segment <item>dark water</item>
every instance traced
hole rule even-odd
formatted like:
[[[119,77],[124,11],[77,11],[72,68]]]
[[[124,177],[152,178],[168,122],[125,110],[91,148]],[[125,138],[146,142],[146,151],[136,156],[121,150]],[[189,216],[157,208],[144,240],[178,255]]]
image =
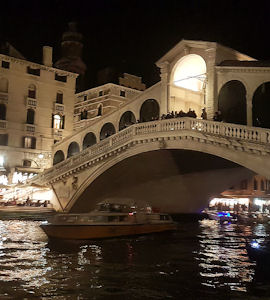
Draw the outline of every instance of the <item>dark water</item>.
[[[253,236],[264,240],[270,230],[263,225],[246,226],[228,225],[220,225],[214,221],[206,220],[200,221],[186,220],[179,223],[179,228],[176,232],[168,234],[157,234],[132,238],[113,239],[102,241],[93,241],[82,244],[69,244],[63,243],[51,245],[39,227],[40,222],[32,221],[0,220],[0,299],[122,299],[260,299],[270,299],[270,282],[258,282],[255,276],[255,263],[249,260],[245,246],[245,238]]]

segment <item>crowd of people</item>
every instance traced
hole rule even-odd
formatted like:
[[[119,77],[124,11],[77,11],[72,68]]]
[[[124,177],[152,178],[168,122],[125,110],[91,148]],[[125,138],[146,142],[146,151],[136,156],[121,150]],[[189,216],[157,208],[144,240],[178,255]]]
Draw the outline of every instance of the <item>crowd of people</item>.
[[[7,201],[0,201],[0,206],[11,206],[28,207],[52,207],[52,205],[49,200],[42,201],[40,200],[35,201],[30,199],[29,197],[23,201],[19,201],[18,199],[14,197],[14,198]]]
[[[186,117],[197,118],[197,115],[195,111],[190,108],[188,112],[184,112],[183,110],[178,111],[173,111],[169,113],[165,114],[162,114],[160,118],[158,117],[152,117],[151,120],[152,121],[169,119],[176,118]],[[213,117],[213,121],[215,121],[219,122],[223,121],[221,111],[216,111]],[[207,113],[205,108],[203,108],[200,117],[201,119],[205,120],[209,119],[207,117]],[[145,120],[137,120],[136,123],[141,123],[146,122]],[[126,126],[127,127],[130,125]]]

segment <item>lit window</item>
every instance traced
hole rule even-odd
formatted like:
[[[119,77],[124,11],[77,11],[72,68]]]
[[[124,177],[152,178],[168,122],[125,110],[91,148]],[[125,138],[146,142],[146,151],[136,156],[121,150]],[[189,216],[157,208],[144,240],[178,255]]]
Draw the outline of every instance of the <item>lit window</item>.
[[[60,115],[54,115],[54,123],[53,128],[58,129],[60,129],[61,119]]]
[[[0,156],[0,167],[3,167],[4,163],[4,157],[2,156]]]
[[[37,148],[36,147],[36,141],[35,137],[24,137],[24,148],[33,149]]]
[[[206,64],[204,60],[201,56],[195,54],[191,54],[186,56],[185,56],[177,63],[173,76],[173,81],[176,86],[182,87],[191,90],[196,91],[200,91],[203,89],[205,78],[206,80]]]

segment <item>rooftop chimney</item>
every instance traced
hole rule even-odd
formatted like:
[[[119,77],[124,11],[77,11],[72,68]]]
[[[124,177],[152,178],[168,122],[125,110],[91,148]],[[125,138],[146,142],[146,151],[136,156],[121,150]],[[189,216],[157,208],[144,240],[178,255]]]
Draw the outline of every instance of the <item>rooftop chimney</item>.
[[[43,46],[43,63],[45,66],[52,67],[52,54],[53,48],[49,46]]]

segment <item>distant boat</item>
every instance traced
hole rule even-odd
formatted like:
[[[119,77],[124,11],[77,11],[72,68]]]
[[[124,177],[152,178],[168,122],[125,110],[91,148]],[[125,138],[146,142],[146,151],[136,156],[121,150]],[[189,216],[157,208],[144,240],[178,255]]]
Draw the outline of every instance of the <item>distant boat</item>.
[[[219,222],[222,224],[233,223],[237,222],[237,218],[236,214],[234,214],[230,212],[224,211],[220,211],[205,209],[203,212],[207,215],[209,219],[218,221]]]
[[[79,240],[98,239],[146,234],[161,232],[176,230],[176,225],[168,214],[164,213],[154,213],[149,206],[140,209],[134,205],[129,205],[122,203],[113,203],[109,201],[105,201],[98,204],[96,209],[90,213],[72,214],[64,213],[54,215],[50,221],[41,223],[41,227],[50,239]]]

